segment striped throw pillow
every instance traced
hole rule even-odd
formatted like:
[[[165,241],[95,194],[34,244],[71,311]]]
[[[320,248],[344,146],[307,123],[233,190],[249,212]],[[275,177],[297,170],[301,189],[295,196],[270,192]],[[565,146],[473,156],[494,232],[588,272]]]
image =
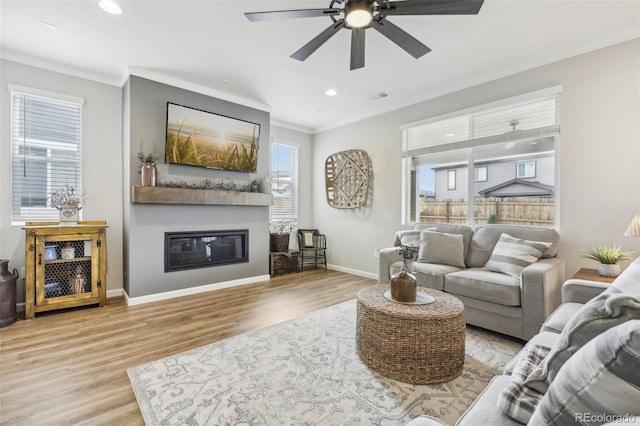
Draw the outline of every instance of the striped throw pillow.
[[[640,320],[630,320],[606,331],[585,345],[566,362],[538,405],[528,424],[528,426],[577,424],[582,425],[592,425],[619,420],[625,423],[635,423],[632,416],[640,416]]]
[[[486,270],[503,273],[519,279],[522,271],[525,267],[537,262],[551,245],[549,242],[544,242],[532,241],[515,238],[503,232],[485,266]]]

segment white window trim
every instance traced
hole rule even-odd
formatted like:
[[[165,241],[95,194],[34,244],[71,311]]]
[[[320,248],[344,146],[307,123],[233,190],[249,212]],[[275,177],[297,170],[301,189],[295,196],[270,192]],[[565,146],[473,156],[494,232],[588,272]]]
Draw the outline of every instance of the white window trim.
[[[273,206],[269,206],[269,220],[291,220],[298,221],[300,214],[300,159],[301,145],[299,142],[286,140],[284,139],[272,138],[269,147],[269,171],[268,175],[271,179],[272,171],[272,157],[271,157],[273,145],[274,144],[286,145],[296,147],[298,151],[297,165],[298,169],[296,173],[297,184],[296,187],[296,204],[297,202],[296,211],[296,218],[290,219],[273,219]],[[273,190],[273,181],[272,183],[272,192]]]

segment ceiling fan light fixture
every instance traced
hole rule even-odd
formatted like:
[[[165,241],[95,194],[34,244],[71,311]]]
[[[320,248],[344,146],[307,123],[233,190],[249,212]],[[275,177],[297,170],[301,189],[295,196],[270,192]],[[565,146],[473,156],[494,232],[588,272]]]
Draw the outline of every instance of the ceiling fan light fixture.
[[[373,21],[373,8],[371,2],[367,1],[351,0],[345,6],[345,20],[348,26],[352,28],[362,28],[367,26]]]

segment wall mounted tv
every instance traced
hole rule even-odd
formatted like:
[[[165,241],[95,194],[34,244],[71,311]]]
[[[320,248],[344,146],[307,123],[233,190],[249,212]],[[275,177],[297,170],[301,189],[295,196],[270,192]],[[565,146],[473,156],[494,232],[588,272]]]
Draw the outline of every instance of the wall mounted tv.
[[[167,102],[167,116],[165,158],[165,163],[199,166],[208,168],[246,172],[256,172],[258,153],[260,128],[259,124],[253,123]]]

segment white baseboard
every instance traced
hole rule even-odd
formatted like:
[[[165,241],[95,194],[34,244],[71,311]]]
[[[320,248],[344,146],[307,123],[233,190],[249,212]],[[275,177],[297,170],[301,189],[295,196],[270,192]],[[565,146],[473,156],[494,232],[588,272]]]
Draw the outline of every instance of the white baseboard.
[[[378,280],[378,274],[347,268],[336,265],[328,264],[327,267],[329,269],[354,275],[373,279]]]
[[[261,282],[270,280],[270,275],[262,275],[260,276],[250,277],[241,279],[204,285],[166,292],[143,296],[131,297],[123,290],[122,291],[126,302],[128,306],[132,306],[159,301],[164,300],[216,290]]]

